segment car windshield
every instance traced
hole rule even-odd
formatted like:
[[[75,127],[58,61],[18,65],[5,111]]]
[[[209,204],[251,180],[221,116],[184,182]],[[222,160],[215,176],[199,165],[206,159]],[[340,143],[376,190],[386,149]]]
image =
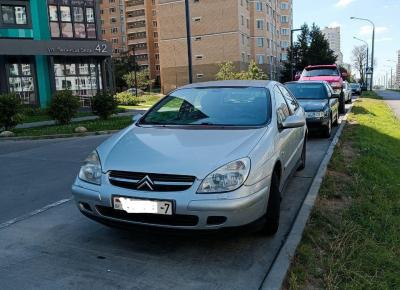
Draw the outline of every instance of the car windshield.
[[[316,83],[290,83],[285,85],[287,86],[287,87],[297,99],[327,99],[328,97],[326,88],[324,84]]]
[[[339,76],[339,73],[337,69],[324,68],[322,69],[314,69],[304,70],[303,75],[304,77],[308,77],[327,76]]]
[[[150,110],[140,122],[139,125],[181,125],[226,126],[260,126],[268,123],[271,115],[270,104],[270,93],[266,88],[244,87],[216,87],[212,88],[199,88],[181,89],[172,93]]]

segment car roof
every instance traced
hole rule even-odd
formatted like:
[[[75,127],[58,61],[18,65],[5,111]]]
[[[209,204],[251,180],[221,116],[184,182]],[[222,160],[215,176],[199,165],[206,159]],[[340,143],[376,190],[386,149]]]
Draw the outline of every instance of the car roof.
[[[332,65],[327,64],[329,65],[310,65],[305,68],[307,71],[307,69],[322,68],[330,68],[334,69],[338,68],[336,64],[330,64]]]
[[[228,80],[224,81],[215,81],[196,83],[191,84],[178,88],[179,89],[196,88],[217,87],[253,87],[266,88],[275,83],[277,83],[273,81],[263,80]]]

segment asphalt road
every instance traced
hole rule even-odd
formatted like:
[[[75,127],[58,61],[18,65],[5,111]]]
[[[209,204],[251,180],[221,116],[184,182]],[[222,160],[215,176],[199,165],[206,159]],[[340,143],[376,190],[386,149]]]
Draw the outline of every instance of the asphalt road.
[[[400,119],[400,92],[390,91],[391,90],[386,90],[384,91],[377,91],[378,94],[383,97],[383,98],[388,104],[392,109],[397,117],[398,118]]]
[[[31,212],[60,200],[70,198],[70,187],[83,159],[99,144],[107,137],[101,136],[59,140],[0,142],[0,288],[5,289],[205,289],[258,289],[291,227],[294,219],[331,141],[318,137],[311,137],[308,144],[308,159],[306,169],[298,173],[292,178],[283,195],[280,231],[273,237],[264,237],[251,232],[217,233],[198,235],[181,235],[150,231],[123,231],[108,228],[88,220],[79,213],[72,200],[29,217]],[[6,222],[19,217],[24,219],[5,227]]]

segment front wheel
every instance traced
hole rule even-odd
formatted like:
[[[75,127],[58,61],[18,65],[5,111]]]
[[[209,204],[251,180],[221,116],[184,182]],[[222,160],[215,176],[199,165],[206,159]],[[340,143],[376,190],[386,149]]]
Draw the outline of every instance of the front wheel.
[[[332,129],[332,117],[330,117],[328,123],[323,129],[323,134],[325,138],[329,138],[331,137]]]
[[[272,176],[269,199],[268,201],[267,210],[265,218],[265,223],[262,229],[262,233],[266,235],[274,235],[278,231],[279,225],[280,213],[281,195],[279,187],[280,183],[279,178],[275,171]]]
[[[307,139],[305,138],[303,147],[302,152],[301,158],[300,160],[300,164],[297,170],[298,171],[300,171],[304,169],[306,165],[306,143],[307,145],[306,141]]]

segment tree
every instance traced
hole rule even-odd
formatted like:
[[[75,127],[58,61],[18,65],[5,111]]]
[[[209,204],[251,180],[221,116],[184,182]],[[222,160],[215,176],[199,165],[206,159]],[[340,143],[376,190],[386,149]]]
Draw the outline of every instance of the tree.
[[[304,68],[310,65],[327,64],[332,64],[336,62],[337,57],[329,47],[329,44],[318,26],[314,24],[310,28],[306,23],[301,27],[301,31],[297,38],[297,41],[293,45],[293,47],[288,49],[288,61],[284,65],[284,69],[282,73],[282,82],[288,81],[292,80],[291,62],[293,65],[294,72],[302,71]]]
[[[150,74],[148,69],[142,69],[144,70],[137,71],[136,74],[137,84],[137,88],[144,90],[148,88],[155,81],[150,79]],[[123,78],[125,81],[127,86],[131,88],[136,87],[135,78],[135,72],[133,71],[134,72],[130,72],[123,76]]]
[[[226,62],[219,64],[219,70],[216,76],[216,80],[232,80],[236,79],[236,74],[234,66],[232,62],[228,61],[229,62]]]
[[[256,61],[251,61],[248,67],[248,70],[246,71],[235,72],[234,66],[232,62],[226,62],[219,65],[219,71],[216,76],[217,81],[218,80],[258,80],[267,79],[267,77],[264,73],[258,66],[255,62]]]
[[[364,84],[365,82],[364,74],[366,69],[365,66],[367,58],[367,48],[366,44],[361,46],[356,46],[353,48],[352,55],[353,66],[360,76],[360,83]]]
[[[126,86],[126,82],[123,77],[130,72],[135,70],[139,70],[141,68],[135,63],[134,56],[128,53],[123,53],[120,57],[116,58],[113,59],[114,65],[114,73],[116,84],[117,91],[123,91]]]

